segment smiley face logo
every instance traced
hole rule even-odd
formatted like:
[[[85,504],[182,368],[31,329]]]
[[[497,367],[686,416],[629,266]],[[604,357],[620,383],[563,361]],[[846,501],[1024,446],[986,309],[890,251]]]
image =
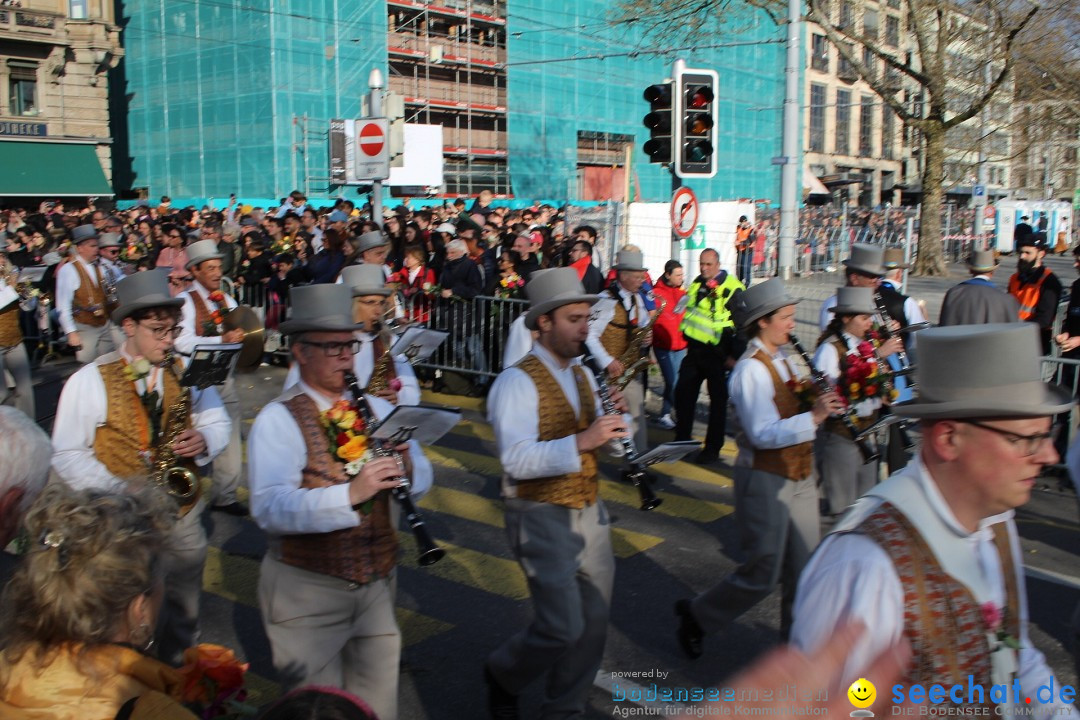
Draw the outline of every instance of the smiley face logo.
[[[870,707],[874,702],[876,698],[876,688],[871,682],[864,678],[860,678],[851,685],[848,690],[848,697],[853,706],[857,708],[864,709]]]

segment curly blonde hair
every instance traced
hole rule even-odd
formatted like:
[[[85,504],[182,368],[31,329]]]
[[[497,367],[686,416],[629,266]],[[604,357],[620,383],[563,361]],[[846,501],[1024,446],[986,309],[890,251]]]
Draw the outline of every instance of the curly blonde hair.
[[[160,489],[137,485],[118,491],[76,490],[61,482],[45,488],[24,519],[32,546],[4,591],[0,621],[0,642],[6,663],[16,663],[28,650],[35,650],[37,662],[45,663],[50,650],[71,642],[89,647],[111,641],[123,625],[128,607],[138,596],[152,591],[161,574],[160,559],[162,548],[175,521],[175,507]]]

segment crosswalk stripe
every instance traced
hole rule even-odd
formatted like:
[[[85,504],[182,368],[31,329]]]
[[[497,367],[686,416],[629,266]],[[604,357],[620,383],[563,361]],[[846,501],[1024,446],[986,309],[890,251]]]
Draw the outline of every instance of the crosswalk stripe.
[[[395,611],[399,627],[401,631],[403,646],[407,647],[418,643],[422,641],[453,629],[454,625],[420,613],[400,607],[396,607]]]
[[[676,494],[660,492],[656,494],[665,502],[653,512],[686,519],[702,523],[709,523],[731,514],[733,508],[729,505]],[[500,477],[503,470],[497,458],[450,448],[429,446],[424,451],[433,462],[491,477]],[[636,489],[630,485],[601,479],[601,495],[606,501],[638,507],[640,503]]]
[[[505,528],[504,515],[499,502],[470,493],[434,485],[420,502],[419,506],[424,509],[447,514],[499,528]],[[663,542],[663,538],[616,527],[612,529],[612,541],[616,556],[624,559],[652,548]]]
[[[525,600],[529,595],[527,584],[517,562],[449,543],[440,540],[438,544],[446,551],[446,556],[438,563],[425,567],[423,571],[445,580],[480,589],[490,593],[516,600]],[[412,568],[419,568],[416,542],[411,533],[399,533],[399,541],[402,548],[401,565]]]

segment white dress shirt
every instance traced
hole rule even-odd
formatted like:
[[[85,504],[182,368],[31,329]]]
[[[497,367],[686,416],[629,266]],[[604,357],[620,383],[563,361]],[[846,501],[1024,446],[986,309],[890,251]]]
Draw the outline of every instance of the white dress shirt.
[[[753,448],[776,449],[813,441],[816,435],[817,427],[809,410],[786,419],[781,418],[775,402],[775,387],[768,369],[753,357],[759,350],[771,358],[772,364],[783,382],[790,380],[793,372],[782,349],[771,354],[759,340],[755,338],[750,341],[747,349],[735,366],[729,380],[729,394],[735,408],[742,436],[739,440],[737,465],[750,466],[753,462]]]
[[[840,356],[831,339],[819,345],[814,355],[814,363],[817,369],[823,374],[835,385],[840,375]],[[882,406],[882,400],[877,398],[863,400],[855,405],[856,414],[860,417],[867,417]],[[843,338],[849,349],[848,355],[857,354],[854,348],[862,341],[847,333],[843,333]]]
[[[891,559],[877,543],[864,535],[847,532],[855,528],[887,499],[912,521],[937,557],[944,571],[967,587],[979,604],[991,601],[1002,608],[1006,601],[1003,573],[991,526],[1006,522],[1017,575],[1020,611],[1020,645],[1017,676],[1024,694],[1033,697],[1039,686],[1053,682],[1056,697],[1061,684],[1055,681],[1042,653],[1032,646],[1027,629],[1028,613],[1022,559],[1012,511],[984,519],[974,533],[967,532],[956,518],[920,458],[859,499],[834,532],[824,539],[800,577],[795,606],[791,643],[811,654],[833,636],[838,624],[847,619],[860,619],[869,630],[849,653],[839,687],[845,687],[860,676],[872,659],[901,638],[904,626],[904,589]],[[1036,716],[1051,715],[1056,708],[1075,715],[1075,708],[1057,702],[1034,706]]]
[[[508,368],[514,365],[528,354],[534,343],[533,333],[525,325],[526,313],[522,313],[511,323],[503,350],[503,368]]]
[[[94,445],[97,428],[105,424],[107,417],[107,393],[99,368],[124,356],[130,362],[131,358],[122,351],[104,355],[80,369],[68,379],[60,396],[53,428],[53,450],[52,468],[72,487],[109,488],[122,480],[112,474],[94,454]],[[205,466],[225,448],[230,436],[231,422],[216,390],[212,387],[204,390],[191,388],[192,427],[202,433],[207,447],[205,453],[195,458],[196,465]],[[150,390],[157,389],[160,384],[159,372],[153,372],[146,378],[141,379],[135,384],[139,393],[147,392],[147,382],[154,382]]]
[[[504,471],[503,485],[504,497],[516,497],[516,490],[512,481],[546,477],[579,472],[581,465],[575,434],[555,440],[539,442],[539,397],[535,383],[525,371],[514,366],[501,372],[493,384],[488,396],[488,420],[493,425],[499,455]],[[574,358],[565,369],[560,366],[554,355],[539,343],[535,343],[530,354],[536,356],[552,374],[577,416],[581,416],[574,367],[581,365],[580,358]],[[585,374],[593,391],[592,399],[597,415],[604,413],[596,393],[596,386],[591,372],[586,369]]]
[[[61,266],[56,276],[56,306],[58,313],[60,326],[66,335],[77,331],[73,315],[72,306],[75,294],[81,283],[81,279],[74,263],[80,263],[94,286],[98,286],[97,269],[94,264],[86,262],[81,256],[76,255],[73,260]]]
[[[819,321],[819,328],[821,332],[824,332],[834,317],[834,313],[831,312],[831,308],[835,307],[837,303],[837,297],[834,293],[834,295],[825,300],[820,308]]]
[[[208,298],[211,293],[197,281],[191,284],[189,289],[179,295],[184,301],[181,311],[181,333],[173,344],[179,354],[190,355],[196,345],[214,345],[223,343],[221,336],[202,336],[198,334],[201,329],[197,326],[195,300],[191,297],[195,292],[199,295],[207,310],[212,313],[218,305]],[[223,293],[225,297],[225,304],[230,310],[235,308],[239,305],[229,294]]]
[[[602,334],[615,315],[615,302],[603,302],[612,298],[610,292],[600,292],[601,301],[595,305],[589,321],[589,335],[586,343],[590,351],[601,367],[606,368],[615,358],[605,350],[600,339]],[[648,312],[644,304],[644,300],[640,293],[630,293],[620,285],[616,285],[620,303],[627,310],[629,321],[639,325],[648,321]]]
[[[397,405],[416,405],[420,403],[421,391],[414,369],[405,356],[400,354],[394,357],[394,368],[401,385],[398,394]],[[361,388],[366,386],[373,371],[375,362],[373,341],[375,336],[370,333],[356,330],[355,335],[361,342],[361,350],[354,356],[353,371]],[[293,362],[289,369],[282,390],[287,390],[300,381],[300,365]]]
[[[252,517],[265,532],[275,536],[308,533],[324,533],[357,526],[362,522],[362,514],[351,509],[348,482],[319,488],[301,488],[302,472],[307,463],[307,449],[301,430],[283,402],[303,392],[314,401],[319,412],[327,411],[336,401],[314,390],[301,380],[294,387],[264,407],[257,416],[248,439],[248,472]],[[410,494],[418,498],[432,486],[433,469],[416,440],[409,442],[413,469]],[[366,396],[376,418],[380,419],[392,412],[393,406],[379,398]]]

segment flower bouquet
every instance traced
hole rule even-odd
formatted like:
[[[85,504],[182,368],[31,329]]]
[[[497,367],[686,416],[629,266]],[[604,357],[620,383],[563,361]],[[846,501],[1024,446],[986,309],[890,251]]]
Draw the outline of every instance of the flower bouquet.
[[[232,650],[218,645],[201,644],[184,651],[184,666],[179,670],[184,680],[181,700],[195,711],[202,720],[212,720],[218,718],[234,719],[252,717],[257,713],[257,707],[245,703],[247,694],[244,684],[244,676],[250,664],[238,662]]]
[[[210,319],[203,322],[202,331],[202,336],[215,336],[219,335],[219,327],[224,319],[231,311],[227,304],[225,294],[219,290],[215,290],[208,295],[209,299],[215,306],[211,312]]]
[[[847,354],[838,386],[842,398],[852,405],[868,399],[881,399],[891,402],[899,395],[893,386],[891,373],[881,373],[875,353],[876,349],[873,340],[864,340],[857,345],[855,351]]]
[[[511,273],[505,277],[501,278],[498,288],[496,290],[498,296],[505,299],[510,298],[519,297],[521,292],[525,285],[525,281],[521,276],[516,273]]]
[[[809,411],[813,406],[820,394],[816,385],[808,378],[791,378],[786,383],[787,387],[798,400],[799,413]]]
[[[353,477],[359,474],[365,464],[374,457],[368,442],[364,420],[360,413],[347,401],[342,399],[320,415],[320,422],[328,438],[332,453],[336,460],[343,463],[346,475]],[[370,499],[362,505],[362,512],[368,513],[374,500]]]

